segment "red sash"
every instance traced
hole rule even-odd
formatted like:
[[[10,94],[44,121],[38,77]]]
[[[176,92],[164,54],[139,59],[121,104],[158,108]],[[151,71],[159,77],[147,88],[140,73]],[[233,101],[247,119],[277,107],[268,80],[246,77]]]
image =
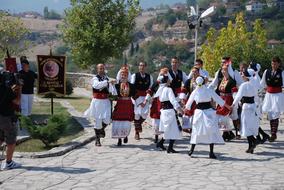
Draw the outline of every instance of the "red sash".
[[[282,87],[277,87],[267,86],[267,92],[272,93],[281,93],[282,91]]]
[[[95,92],[94,94],[93,92],[93,98],[98,99],[108,99],[109,95],[105,93],[99,93]]]

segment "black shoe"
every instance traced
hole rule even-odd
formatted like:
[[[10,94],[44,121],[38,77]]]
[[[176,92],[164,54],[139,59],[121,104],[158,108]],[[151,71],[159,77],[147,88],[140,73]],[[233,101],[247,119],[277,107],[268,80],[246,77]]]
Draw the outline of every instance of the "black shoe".
[[[209,156],[210,159],[217,159],[217,158],[214,153],[210,153]]]
[[[261,139],[261,144],[263,144],[268,140],[270,139],[270,136],[268,135],[264,135],[262,141]]]
[[[277,136],[275,135],[271,135],[270,139],[269,137],[269,142],[274,142],[277,138]]]
[[[119,139],[118,140],[117,146],[122,146],[122,141],[123,140]]]
[[[95,145],[97,146],[101,146],[100,139],[101,138],[96,138]]]
[[[229,141],[235,138],[235,134],[231,131],[229,133]]]
[[[123,141],[125,144],[128,143],[128,137],[125,137]]]
[[[193,151],[191,149],[188,153],[189,157],[190,155],[190,158],[193,153]]]
[[[156,144],[156,147],[161,149],[163,151],[167,150],[163,144],[163,143],[160,142]]]
[[[252,147],[246,150],[246,153],[250,153],[253,154],[254,150],[254,148]]]
[[[103,138],[105,138],[105,134],[106,136],[105,131],[104,129],[101,129],[101,133],[100,137]]]
[[[167,153],[178,153],[178,151],[176,151],[173,149],[169,149],[168,148]]]
[[[158,135],[155,135],[155,138],[154,143],[158,143]]]

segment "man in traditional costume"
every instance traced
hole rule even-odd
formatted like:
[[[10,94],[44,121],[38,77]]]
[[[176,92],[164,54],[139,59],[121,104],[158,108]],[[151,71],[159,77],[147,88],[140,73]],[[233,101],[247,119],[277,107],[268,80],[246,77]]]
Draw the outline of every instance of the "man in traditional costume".
[[[253,63],[251,62],[249,66],[249,69],[251,69],[254,71],[254,75],[253,77],[255,84],[256,89],[257,87],[258,92],[258,96],[255,96],[255,100],[258,118],[260,121],[262,118],[262,101],[260,95],[262,94],[261,90],[262,88],[260,83],[261,79],[259,75],[259,72],[261,68],[260,64]],[[259,125],[258,134],[256,137],[257,140],[257,144],[262,144],[265,142],[270,139],[269,135],[263,131],[263,130]],[[262,139],[261,137],[262,135]]]
[[[230,106],[226,104],[224,100],[216,94],[213,90],[206,87],[205,84],[205,80],[201,77],[197,77],[196,82],[198,87],[192,92],[186,105],[186,108],[189,109],[194,101],[196,102],[196,109],[194,113],[192,127],[192,131],[190,143],[191,143],[191,148],[187,155],[191,156],[193,154],[196,144],[210,144],[210,149],[209,158],[216,159],[214,152],[214,144],[224,144],[224,140],[223,140],[219,130],[217,117],[216,116],[216,111],[212,109],[211,100],[213,99],[218,105],[227,107],[230,110]]]
[[[181,134],[181,128],[182,127],[178,126],[177,119],[176,110],[182,114],[183,114],[183,110],[182,110],[180,105],[175,96],[173,90],[169,86],[171,81],[170,80],[168,74],[162,74],[159,78],[160,84],[159,88],[154,97],[158,97],[160,102],[161,102],[161,111],[160,122],[159,131],[163,132],[163,136],[164,136],[158,144],[158,148],[159,147],[164,150],[164,139],[170,141],[168,146],[167,153],[178,153],[173,148],[174,143],[176,139],[181,139],[182,135]]]
[[[184,84],[188,78],[184,72],[180,70],[179,69],[179,59],[177,57],[173,57],[171,61],[171,70],[170,68],[169,73],[171,76],[172,80],[170,86],[173,90],[175,94],[175,96],[179,98],[179,100],[183,99],[184,97],[182,95],[182,84]]]
[[[132,75],[131,79],[131,83],[134,84],[136,91],[136,98],[134,106],[135,118],[134,117],[135,133],[135,139],[138,140],[140,139],[140,134],[142,131],[142,125],[143,123],[146,119],[149,113],[150,106],[150,102],[145,102],[147,91],[153,84],[153,79],[151,75],[145,72],[146,70],[146,66],[147,66],[145,62],[140,62],[139,65],[139,72]]]
[[[197,68],[198,70],[199,75],[203,77],[206,81],[206,83],[209,79],[209,75],[208,70],[207,72],[204,68],[203,70],[203,61],[200,59],[196,59],[194,66],[194,68]],[[192,69],[189,75],[188,74],[188,79],[191,79],[193,76],[194,74]],[[194,80],[195,82],[195,79]]]
[[[241,136],[243,136],[247,137],[249,146],[247,150],[245,151],[248,153],[253,153],[256,146],[256,140],[254,136],[258,136],[259,124],[259,119],[257,113],[257,107],[255,101],[256,98],[257,100],[258,92],[258,88],[255,81],[254,76],[254,70],[250,69],[248,69],[242,73],[242,76],[244,81],[239,88],[234,100],[232,106],[238,105],[241,100],[242,105],[241,120]]]
[[[200,72],[199,74],[200,69],[194,66],[191,70],[190,75],[191,75],[190,77],[185,83],[182,91],[186,93],[186,100],[188,100],[188,99],[190,95],[194,90],[197,86],[196,82],[196,78],[200,76]],[[183,123],[182,127],[184,132],[191,133],[191,127],[192,119],[194,112],[194,111],[196,108],[196,104],[197,103],[193,102],[190,109],[185,109],[184,112],[183,119]],[[185,105],[187,101],[186,102],[185,100],[184,105]]]
[[[284,112],[284,95],[282,92],[282,88],[284,85],[284,71],[280,68],[281,62],[280,58],[275,56],[272,60],[271,65],[271,69],[266,69],[262,77],[261,84],[263,88],[266,88],[266,92],[265,97],[263,103],[262,110],[264,113],[268,113],[268,118],[270,121],[271,133],[270,142],[274,142],[277,138],[277,133],[279,124],[279,120],[280,114]]]
[[[93,97],[89,108],[85,113],[86,116],[89,116],[95,118],[95,123],[94,128],[96,135],[96,146],[101,146],[100,138],[104,138],[105,136],[105,129],[107,126],[111,121],[111,103],[109,99],[109,95],[110,93],[114,94],[116,93],[114,88],[113,85],[116,81],[114,80],[110,80],[105,73],[105,65],[103,64],[98,64],[97,67],[97,75],[92,79]]]
[[[225,57],[223,58],[222,59],[222,68],[217,71],[215,75],[215,77],[211,83],[210,82],[209,88],[213,88],[217,87],[216,90],[217,94],[220,95],[223,100],[229,105],[231,105],[233,101],[233,95],[237,90],[237,86],[238,86],[243,82],[239,72],[238,71],[233,69],[232,67],[232,63],[230,57]],[[233,120],[233,124],[237,133],[239,124],[238,115],[238,110],[237,112],[238,107],[236,106],[231,110],[230,110],[225,107],[218,106],[217,109],[217,114],[219,117],[219,124],[221,128],[224,132],[223,133],[223,137],[225,141],[229,141],[235,137],[234,133],[232,132],[233,128],[231,124],[231,119]]]
[[[122,144],[122,137],[124,143],[128,143],[128,136],[130,133],[131,128],[131,124],[134,119],[134,107],[133,102],[131,98],[135,96],[135,89],[134,85],[129,82],[128,81],[128,69],[124,67],[120,70],[120,81],[115,86],[117,93],[118,93],[116,102],[112,116],[112,138],[117,138],[118,140],[117,146],[121,146]]]

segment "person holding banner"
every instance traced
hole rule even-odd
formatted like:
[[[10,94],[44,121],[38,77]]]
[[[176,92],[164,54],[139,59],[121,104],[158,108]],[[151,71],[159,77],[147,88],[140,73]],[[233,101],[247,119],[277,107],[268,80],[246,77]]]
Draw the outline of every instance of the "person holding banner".
[[[21,61],[22,65],[22,69],[19,73],[22,80],[23,78],[23,83],[21,99],[21,114],[25,116],[29,116],[31,115],[33,102],[34,96],[34,85],[35,81],[37,78],[37,74],[34,72],[30,70],[30,67],[29,62],[26,58]]]
[[[100,138],[104,138],[105,136],[105,129],[107,126],[111,121],[111,103],[109,99],[109,94],[111,93],[115,95],[117,93],[116,92],[113,85],[117,82],[114,80],[110,80],[106,74],[105,73],[105,65],[103,64],[98,64],[97,67],[97,75],[92,79],[93,97],[91,104],[88,110],[85,111],[85,116],[90,116],[94,118],[95,118],[95,124],[94,128],[96,135],[96,146],[101,146]]]

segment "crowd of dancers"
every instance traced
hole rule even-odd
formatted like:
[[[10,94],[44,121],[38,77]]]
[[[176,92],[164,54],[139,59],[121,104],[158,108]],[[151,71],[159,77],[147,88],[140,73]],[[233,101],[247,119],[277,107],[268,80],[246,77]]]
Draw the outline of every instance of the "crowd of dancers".
[[[133,122],[135,127],[135,139],[139,140],[143,129],[142,125],[148,116],[151,116],[154,134],[154,138],[157,148],[165,150],[169,153],[178,153],[174,148],[175,141],[182,138],[182,132],[190,133],[190,142],[191,146],[188,155],[192,155],[197,144],[208,144],[210,148],[209,157],[215,159],[214,144],[222,144],[233,139],[247,138],[248,144],[247,153],[253,153],[256,146],[267,141],[274,142],[277,138],[280,114],[284,111],[284,95],[282,91],[284,84],[284,72],[281,68],[281,61],[279,57],[272,58],[270,69],[265,70],[261,78],[259,73],[261,69],[260,64],[240,64],[239,70],[233,69],[231,57],[223,57],[220,69],[215,73],[215,77],[210,82],[208,72],[203,69],[203,61],[199,59],[195,60],[195,64],[188,75],[179,69],[179,60],[176,56],[171,61],[171,68],[162,67],[156,81],[150,74],[146,73],[146,62],[140,62],[138,68],[139,72],[131,75],[127,66],[123,66],[118,73],[116,79],[111,79],[105,74],[105,64],[97,64],[97,75],[92,79],[93,97],[90,106],[84,115],[95,119],[96,146],[101,146],[100,139],[105,137],[105,128],[112,122],[111,137],[118,139],[117,146],[122,146],[123,143],[127,143]],[[264,132],[260,126],[263,113],[267,113],[271,129],[271,136]],[[164,147],[165,140],[169,141],[168,147]],[[116,102],[114,108],[112,111],[112,102]],[[261,94],[265,94],[264,99]]]

